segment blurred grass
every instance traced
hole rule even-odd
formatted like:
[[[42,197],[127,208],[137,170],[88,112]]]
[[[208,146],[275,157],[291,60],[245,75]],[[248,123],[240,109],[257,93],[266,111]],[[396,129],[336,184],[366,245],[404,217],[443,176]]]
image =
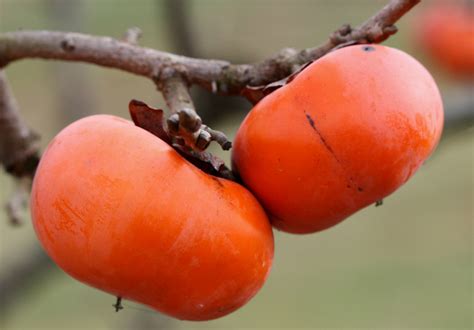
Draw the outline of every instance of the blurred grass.
[[[198,328],[295,328],[300,327],[323,328],[472,328],[473,294],[473,174],[473,133],[471,129],[447,137],[435,154],[411,181],[387,199],[381,208],[369,207],[332,229],[315,235],[299,236],[276,233],[276,251],[274,268],[264,289],[245,307],[223,319],[202,323],[170,321],[167,325],[183,329]],[[357,24],[381,7],[385,1],[239,0],[195,0],[191,2],[192,32],[200,53],[207,56],[241,60],[258,60],[284,47],[307,47],[326,39],[327,35],[342,23],[350,22]],[[157,318],[155,313],[133,303],[125,301],[125,309],[117,314],[110,308],[115,298],[77,282],[55,268],[44,277],[34,277],[35,283],[6,310],[0,312],[0,329],[100,329],[133,328],[132,320],[140,317]],[[141,44],[172,52],[172,43],[164,25],[164,12],[151,0],[84,0],[85,33],[119,36],[130,26],[138,26],[145,32]],[[65,125],[58,118],[57,103],[51,69],[54,62],[27,60],[8,66],[7,72],[23,113],[29,124],[41,133],[43,147]],[[163,101],[151,82],[129,74],[84,64],[73,64],[82,67],[96,93],[96,112],[116,114],[127,118],[127,103],[132,98],[137,98],[158,106],[163,106]],[[23,29],[47,29],[53,26],[43,0],[0,0],[0,31]],[[9,266],[38,244],[29,222],[19,229],[7,226],[4,214],[0,211],[0,276],[9,271]],[[412,52],[409,22],[414,14],[410,13],[399,25],[401,31],[386,43]],[[230,115],[215,126],[232,136],[242,115]],[[4,201],[13,188],[10,178],[0,172],[0,200]],[[445,92],[457,86],[442,76],[438,77]]]

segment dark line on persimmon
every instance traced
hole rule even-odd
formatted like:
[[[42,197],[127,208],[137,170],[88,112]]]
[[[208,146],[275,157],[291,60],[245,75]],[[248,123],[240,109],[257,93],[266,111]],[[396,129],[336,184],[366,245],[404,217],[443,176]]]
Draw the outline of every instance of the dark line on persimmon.
[[[338,163],[342,165],[340,161],[335,154],[333,150],[321,133],[317,127],[313,118],[306,112],[304,112],[307,119],[310,125],[317,134],[325,147],[333,156]]]
[[[305,110],[304,113],[308,122],[313,129],[317,134],[320,140],[324,146],[330,153],[341,167],[343,170],[347,174],[346,170],[342,163],[336,155],[334,151],[316,126],[315,121]],[[350,175],[348,178],[349,183],[347,186],[348,188],[357,187],[357,191],[359,192],[363,192],[365,190],[361,187],[356,185],[354,180]]]

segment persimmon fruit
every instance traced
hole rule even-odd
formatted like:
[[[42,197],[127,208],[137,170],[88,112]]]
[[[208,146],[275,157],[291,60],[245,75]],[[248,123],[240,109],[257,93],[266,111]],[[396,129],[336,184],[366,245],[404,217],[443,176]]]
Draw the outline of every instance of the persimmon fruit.
[[[33,184],[31,204],[34,227],[41,243],[52,259],[66,272],[80,281],[115,295],[142,303],[176,318],[190,320],[206,320],[221,317],[241,307],[262,287],[271,267],[273,255],[273,233],[266,214],[251,193],[236,183],[209,175],[189,163],[166,143],[127,120],[107,115],[96,115],[79,120],[62,130],[49,145],[40,162]]]
[[[402,51],[378,45],[356,45],[334,51],[310,64],[289,83],[262,99],[250,112],[238,130],[235,140],[232,156],[234,169],[248,188],[254,193],[268,213],[273,225],[281,230],[293,233],[309,233],[319,231],[335,225],[355,212],[389,195],[409,179],[433,151],[441,135],[443,123],[443,112],[442,101],[436,84],[426,69],[417,61]]]
[[[414,25],[418,43],[437,64],[455,76],[464,79],[474,79],[474,6],[466,2],[449,0],[451,1],[437,1],[427,4],[426,9],[417,16],[416,21]]]

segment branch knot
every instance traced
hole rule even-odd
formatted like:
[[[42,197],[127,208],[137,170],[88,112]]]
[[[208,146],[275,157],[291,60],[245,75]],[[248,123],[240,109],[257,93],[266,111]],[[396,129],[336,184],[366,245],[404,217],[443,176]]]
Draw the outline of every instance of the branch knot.
[[[66,38],[60,42],[60,46],[63,51],[68,52],[66,53],[72,52],[75,50],[75,46],[73,41]]]

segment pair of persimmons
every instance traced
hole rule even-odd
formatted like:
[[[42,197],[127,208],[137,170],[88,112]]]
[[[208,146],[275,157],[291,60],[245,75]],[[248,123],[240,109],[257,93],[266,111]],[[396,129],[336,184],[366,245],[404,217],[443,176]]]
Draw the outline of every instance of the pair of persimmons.
[[[107,115],[96,115],[79,120],[67,127],[54,138],[43,156],[34,180],[31,204],[35,230],[47,253],[66,272],[81,281],[117,296],[143,303],[173,317],[190,320],[208,320],[223,316],[239,308],[255,295],[267,278],[272,264],[274,244],[271,226],[292,233],[311,233],[331,227],[355,212],[389,195],[408,180],[433,151],[441,135],[443,123],[442,101],[437,86],[428,71],[412,57],[396,49],[373,45],[356,45],[334,51],[312,63],[285,86],[267,96],[256,105],[239,128],[232,153],[234,170],[239,174],[245,186],[207,174],[189,163],[166,143],[127,120]]]

